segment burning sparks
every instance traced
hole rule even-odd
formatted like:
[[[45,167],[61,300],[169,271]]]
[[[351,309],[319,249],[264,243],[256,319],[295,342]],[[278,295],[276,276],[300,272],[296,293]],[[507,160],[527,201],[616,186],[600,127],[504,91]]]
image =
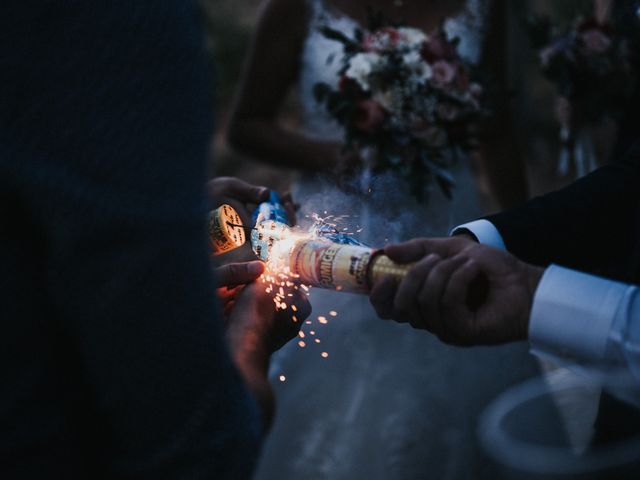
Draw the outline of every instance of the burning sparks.
[[[256,224],[255,239],[252,235],[252,244],[257,255],[265,261],[265,271],[259,280],[265,284],[265,292],[273,296],[274,305],[276,310],[282,312],[291,312],[291,320],[295,323],[299,322],[299,308],[295,303],[295,292],[306,296],[310,296],[310,286],[300,282],[300,276],[291,270],[291,257],[295,247],[300,241],[334,235],[353,235],[363,230],[358,226],[355,230],[349,226],[345,226],[344,222],[348,215],[337,216],[327,215],[326,210],[323,217],[313,214],[313,226],[306,231],[288,226],[274,221],[260,221]],[[299,330],[297,344],[299,348],[311,347],[321,344],[321,340],[318,336],[316,330],[303,331]],[[329,323],[327,317],[336,318],[339,312],[331,309],[326,315],[317,316],[317,322],[323,326]],[[326,350],[319,353],[324,360],[330,356]],[[280,382],[286,382],[286,376],[281,373],[278,378]],[[304,325],[313,325],[313,320],[304,320]],[[337,285],[336,290],[341,291],[343,286]],[[308,343],[312,337],[313,342]]]

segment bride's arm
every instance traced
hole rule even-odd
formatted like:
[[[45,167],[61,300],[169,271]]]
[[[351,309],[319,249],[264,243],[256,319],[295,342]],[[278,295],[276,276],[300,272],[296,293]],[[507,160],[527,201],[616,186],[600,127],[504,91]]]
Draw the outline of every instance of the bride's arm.
[[[484,127],[481,154],[482,161],[492,194],[502,208],[514,207],[528,199],[528,187],[524,160],[514,127],[514,118],[510,95],[510,88],[508,76],[508,17],[507,12],[508,6],[506,0],[492,0],[490,4],[490,13],[487,24],[488,28],[483,51],[481,65],[492,83],[491,91],[496,93],[490,106],[492,115]]]
[[[238,150],[276,165],[311,171],[329,171],[337,164],[340,149],[339,145],[327,142],[313,141],[282,127],[278,120],[279,111],[290,89],[297,81],[300,69],[302,48],[306,37],[309,14],[306,1],[298,0],[268,0],[262,4],[259,20],[242,80],[237,94],[229,128],[229,141]]]

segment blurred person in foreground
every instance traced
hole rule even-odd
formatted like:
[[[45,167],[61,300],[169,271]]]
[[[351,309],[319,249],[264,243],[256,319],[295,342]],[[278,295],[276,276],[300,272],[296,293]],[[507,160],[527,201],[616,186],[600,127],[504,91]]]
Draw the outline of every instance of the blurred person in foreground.
[[[275,315],[271,299],[252,282],[264,268],[260,261],[221,267],[218,277],[227,311],[224,318],[216,304],[216,286],[209,261],[205,230],[205,163],[211,130],[211,85],[195,3],[190,1],[43,2],[8,0],[0,8],[0,150],[0,206],[3,227],[0,237],[0,298],[3,332],[0,336],[0,478],[30,478],[249,478],[257,455],[261,432],[260,405],[265,427],[272,414],[272,396],[265,374],[271,353],[297,332]],[[258,202],[267,190],[224,178],[209,185],[214,194],[244,202]]]

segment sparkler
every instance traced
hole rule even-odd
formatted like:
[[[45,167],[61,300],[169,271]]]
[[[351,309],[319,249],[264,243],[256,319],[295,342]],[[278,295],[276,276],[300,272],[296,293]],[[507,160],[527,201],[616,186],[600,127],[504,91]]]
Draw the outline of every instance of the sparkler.
[[[383,276],[391,276],[399,283],[413,264],[397,264],[379,250],[366,246],[347,233],[339,231],[335,222],[329,222],[314,214],[314,225],[307,231],[292,227],[287,222],[286,213],[275,192],[271,199],[260,206],[256,215],[256,226],[251,235],[251,243],[255,253],[266,262],[268,271],[278,272],[288,279],[293,279],[306,289],[310,286],[356,293],[368,293],[375,282]],[[339,220],[345,217],[337,217],[333,220]]]
[[[346,217],[322,217],[314,215],[314,225],[307,231],[291,227],[286,211],[277,193],[271,192],[269,200],[259,205],[254,214],[255,227],[245,227],[238,213],[230,206],[225,204],[209,214],[209,231],[213,250],[215,255],[227,252],[243,245],[246,241],[245,229],[251,230],[251,245],[257,256],[266,262],[267,267],[262,280],[268,284],[267,293],[274,293],[274,303],[278,309],[286,310],[289,305],[288,298],[293,297],[292,293],[284,293],[287,287],[300,288],[307,294],[310,286],[349,292],[368,293],[372,285],[383,276],[392,276],[398,283],[410,269],[413,264],[397,264],[380,251],[369,247],[356,240],[348,228],[338,229],[338,222]],[[295,306],[290,305],[295,313]]]

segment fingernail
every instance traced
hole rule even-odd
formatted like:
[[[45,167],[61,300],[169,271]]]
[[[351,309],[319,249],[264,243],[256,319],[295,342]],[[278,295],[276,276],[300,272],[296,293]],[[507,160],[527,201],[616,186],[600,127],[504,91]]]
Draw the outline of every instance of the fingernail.
[[[250,275],[255,276],[261,275],[264,270],[264,263],[260,262],[255,261],[257,262],[252,262],[248,264],[247,268]]]

